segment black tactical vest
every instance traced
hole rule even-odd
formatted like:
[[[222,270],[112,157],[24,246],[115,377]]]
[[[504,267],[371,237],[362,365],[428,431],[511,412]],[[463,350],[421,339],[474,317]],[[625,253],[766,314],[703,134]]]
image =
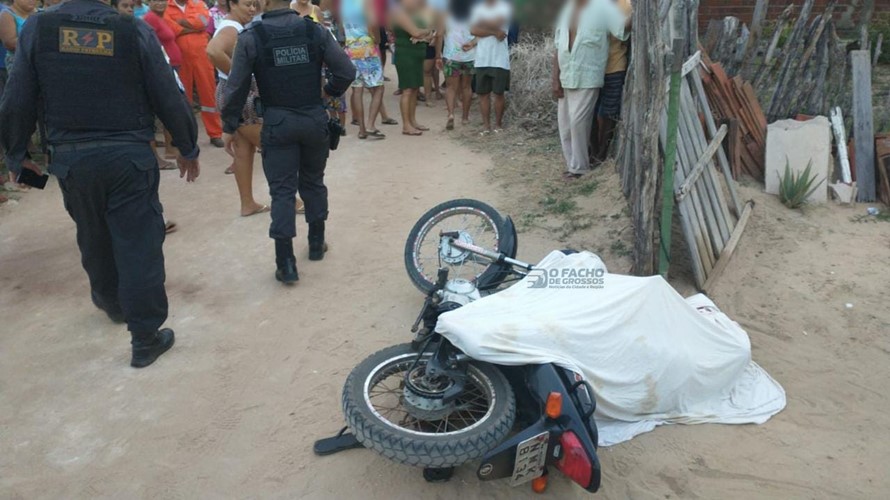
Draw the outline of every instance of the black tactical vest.
[[[278,107],[295,109],[321,105],[321,85],[322,49],[321,40],[316,39],[318,30],[310,19],[300,18],[298,22],[286,27],[274,27],[261,23],[256,23],[251,28],[256,38],[258,54],[254,69],[254,74],[262,103],[266,107]]]
[[[132,131],[153,127],[154,119],[144,86],[144,76],[141,68],[137,29],[134,19],[116,14],[101,17],[69,14],[56,11],[43,13],[37,16],[37,48],[35,62],[43,98],[46,126],[67,130],[94,131]]]

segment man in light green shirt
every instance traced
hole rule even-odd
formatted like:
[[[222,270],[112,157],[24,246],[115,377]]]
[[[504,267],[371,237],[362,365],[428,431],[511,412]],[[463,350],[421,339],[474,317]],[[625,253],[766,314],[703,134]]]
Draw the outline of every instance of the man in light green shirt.
[[[564,177],[568,180],[577,179],[590,170],[588,147],[593,120],[593,113],[599,90],[603,85],[605,71],[609,53],[609,35],[624,40],[626,17],[612,0],[568,0],[559,17],[555,29],[555,51],[553,65],[553,92],[558,101],[558,121],[561,141],[567,167]]]

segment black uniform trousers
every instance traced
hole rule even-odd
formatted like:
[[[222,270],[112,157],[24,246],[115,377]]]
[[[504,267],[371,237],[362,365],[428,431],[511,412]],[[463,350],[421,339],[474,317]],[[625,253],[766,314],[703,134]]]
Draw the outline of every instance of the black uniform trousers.
[[[82,264],[88,275],[94,302],[103,309],[122,309],[131,333],[155,332],[167,319],[168,305],[164,284],[165,274],[162,247],[166,233],[158,194],[159,172],[156,158],[148,144],[123,143],[114,146],[53,153],[50,172],[58,177],[66,209],[76,224],[78,245],[81,253]]]
[[[308,223],[327,220],[328,211],[327,189],[324,183],[324,173],[329,152],[328,127],[328,116],[321,105],[298,110],[270,107],[264,111],[261,136],[263,167],[270,191],[272,220],[269,235],[275,239],[290,239],[296,236],[295,198],[298,191],[305,205],[305,218]]]

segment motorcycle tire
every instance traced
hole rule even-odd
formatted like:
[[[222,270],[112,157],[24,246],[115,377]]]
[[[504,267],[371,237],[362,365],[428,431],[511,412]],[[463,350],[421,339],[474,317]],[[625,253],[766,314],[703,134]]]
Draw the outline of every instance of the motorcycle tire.
[[[468,199],[458,199],[442,203],[429,210],[415,223],[408,236],[405,247],[404,258],[407,272],[413,284],[425,294],[429,294],[436,286],[436,273],[432,269],[426,276],[422,271],[422,267],[415,257],[418,250],[430,227],[438,221],[447,217],[449,213],[472,213],[488,220],[497,233],[498,248],[487,248],[508,255],[515,255],[515,238],[507,238],[504,219],[494,208],[487,204],[476,200]],[[503,274],[503,269],[501,265],[492,263],[475,277],[476,283],[494,283],[499,275]]]
[[[373,378],[393,364],[416,360],[417,352],[408,344],[401,344],[381,350],[362,361],[350,374],[343,389],[342,406],[348,426],[363,445],[394,461],[411,466],[434,468],[455,467],[482,457],[501,442],[511,430],[515,420],[515,398],[512,388],[504,375],[493,365],[475,361],[471,362],[468,369],[473,377],[483,380],[492,394],[490,408],[485,417],[466,429],[442,434],[420,432],[403,428],[387,420],[371,407],[369,387]]]

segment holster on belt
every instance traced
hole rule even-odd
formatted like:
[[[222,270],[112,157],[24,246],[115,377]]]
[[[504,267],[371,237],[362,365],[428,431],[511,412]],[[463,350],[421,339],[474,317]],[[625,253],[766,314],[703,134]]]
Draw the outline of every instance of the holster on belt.
[[[329,140],[330,150],[336,150],[338,147],[343,129],[343,128],[338,118],[330,118],[328,124]]]

